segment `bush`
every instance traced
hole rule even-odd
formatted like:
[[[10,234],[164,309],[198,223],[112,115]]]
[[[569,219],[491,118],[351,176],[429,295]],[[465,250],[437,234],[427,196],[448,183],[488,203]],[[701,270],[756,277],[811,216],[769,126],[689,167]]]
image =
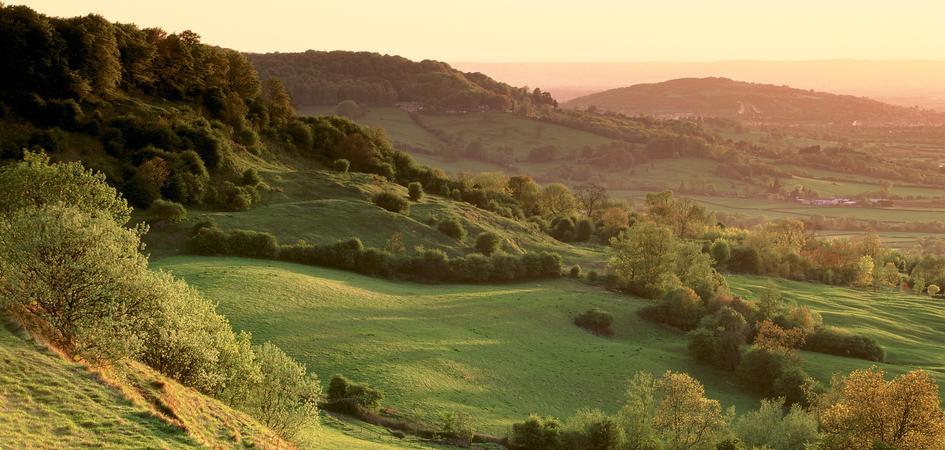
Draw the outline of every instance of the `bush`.
[[[697,359],[722,369],[729,370],[734,370],[738,367],[741,357],[741,345],[745,342],[748,329],[747,321],[742,315],[730,307],[724,306],[713,314],[702,319],[699,328],[690,333],[688,348],[691,354]]]
[[[337,374],[330,380],[327,395],[328,407],[336,411],[354,414],[359,414],[363,411],[372,411],[377,410],[380,406],[383,396],[381,392],[366,385],[352,382],[342,375]]]
[[[332,164],[332,168],[337,172],[344,174],[348,173],[350,166],[350,162],[346,159],[336,159]]]
[[[706,311],[702,301],[696,293],[691,288],[678,288],[668,293],[659,304],[641,309],[639,314],[649,320],[670,325],[687,331],[696,328]]]
[[[450,217],[439,221],[437,224],[437,229],[442,233],[450,237],[460,241],[464,240],[466,236],[466,231],[459,220],[453,217]]]
[[[542,450],[559,448],[561,444],[561,424],[555,417],[543,418],[536,415],[532,415],[522,423],[514,423],[511,428],[511,432],[508,437],[508,447],[513,450]]]
[[[578,265],[573,265],[569,271],[569,276],[572,278],[579,278],[581,275],[582,270],[580,266]]]
[[[372,202],[376,205],[390,212],[408,214],[409,212],[409,204],[404,198],[397,194],[389,191],[385,191],[374,195],[372,198]]]
[[[466,443],[471,443],[475,434],[475,427],[469,415],[464,413],[446,412],[441,419],[441,431],[446,436],[458,439]]]
[[[619,425],[613,418],[607,416],[598,410],[580,410],[573,416],[567,420],[563,428],[563,447],[570,449],[603,450],[615,450],[620,449],[623,439]]]
[[[186,218],[187,212],[183,205],[175,202],[159,199],[154,201],[149,209],[149,214],[153,222],[182,223]]]
[[[490,256],[499,250],[501,242],[499,237],[497,234],[490,232],[483,232],[477,236],[475,244],[475,250],[480,253],[486,256]]]
[[[794,364],[784,352],[757,347],[753,347],[745,353],[737,370],[738,377],[744,386],[753,392],[764,397],[771,397],[776,396],[775,381]]]
[[[802,348],[809,351],[879,362],[885,362],[885,351],[876,341],[868,337],[855,335],[835,327],[819,327],[813,333],[809,334]]]
[[[612,326],[613,322],[613,315],[598,308],[593,308],[579,315],[574,319],[574,323],[578,326],[586,329],[597,335],[604,336],[613,336]]]
[[[200,228],[191,240],[190,245],[191,251],[204,255],[230,255],[254,258],[271,259],[276,258],[279,252],[279,246],[276,238],[272,234],[247,230],[234,230],[226,232],[214,226],[205,226]]]
[[[255,168],[247,168],[243,173],[240,182],[241,185],[246,186],[256,186],[262,183],[262,179],[258,172]]]
[[[416,202],[420,201],[423,197],[424,193],[421,183],[417,182],[412,182],[408,184],[408,195],[410,200]]]
[[[262,376],[250,392],[247,410],[262,423],[286,438],[292,439],[304,425],[318,421],[318,402],[321,396],[321,389],[317,375],[307,373],[306,367],[294,360],[270,342],[254,348],[256,362]]]
[[[586,242],[590,240],[594,232],[594,225],[593,221],[589,218],[582,218],[577,224],[575,234],[575,240],[579,242]]]

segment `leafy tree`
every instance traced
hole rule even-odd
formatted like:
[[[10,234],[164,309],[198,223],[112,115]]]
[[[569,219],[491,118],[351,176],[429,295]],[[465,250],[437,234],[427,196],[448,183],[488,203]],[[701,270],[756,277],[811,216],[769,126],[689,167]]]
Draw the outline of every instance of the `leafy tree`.
[[[424,192],[421,183],[417,182],[411,182],[408,186],[408,195],[411,201],[418,202],[423,198]]]
[[[697,448],[713,444],[719,437],[723,436],[727,425],[735,411],[723,412],[718,401],[709,399],[704,396],[704,386],[687,374],[668,371],[656,381],[655,390],[656,404],[652,421],[653,428],[662,439],[669,449],[688,449]]]
[[[540,191],[540,187],[531,177],[525,176],[511,176],[508,181],[506,191],[522,208],[528,215],[540,214],[539,195]]]
[[[269,343],[254,348],[257,364],[262,375],[261,379],[253,387],[248,405],[250,412],[265,425],[287,438],[293,438],[305,424],[317,421],[318,401],[321,396],[321,389],[317,376],[313,373],[307,373],[306,367],[294,360],[277,347]]]
[[[726,239],[717,239],[711,244],[709,252],[713,259],[721,266],[725,266],[731,258],[732,252],[731,244]]]
[[[531,415],[524,422],[514,423],[511,428],[511,432],[508,438],[508,448],[515,450],[543,450],[560,448],[561,442],[561,423],[554,417],[543,418],[536,415]]]
[[[832,448],[872,448],[876,445],[884,444],[893,448],[909,450],[945,448],[945,415],[941,409],[938,389],[934,380],[923,370],[914,370],[887,382],[884,370],[877,368],[856,370],[845,376],[835,376],[832,382],[832,390],[819,398],[815,404],[824,434],[824,443]]]
[[[673,273],[675,269],[676,257],[676,242],[671,232],[668,228],[649,222],[643,222],[634,225],[628,232],[620,237],[611,239],[612,254],[609,264],[613,271],[625,281],[633,292],[649,297],[655,297],[661,294],[665,277]]]
[[[478,235],[476,239],[475,246],[476,251],[489,257],[500,249],[501,241],[498,235],[492,232],[483,232]]]
[[[709,217],[704,208],[688,199],[674,197],[671,191],[666,191],[659,193],[651,193],[646,195],[646,204],[648,216],[659,224],[669,227],[677,237],[686,238],[695,238],[704,228]]]
[[[594,225],[593,221],[589,218],[585,217],[578,221],[575,232],[575,240],[581,242],[586,242],[590,240],[594,232]]]
[[[17,209],[28,206],[39,206],[62,203],[81,210],[90,215],[105,215],[120,225],[126,224],[131,218],[131,208],[118,191],[107,183],[104,175],[84,168],[79,162],[61,163],[51,163],[49,157],[42,153],[25,152],[23,161],[0,168],[0,212],[8,214]]]
[[[282,127],[288,124],[295,114],[295,110],[290,96],[282,82],[277,79],[269,78],[262,83],[262,94],[269,122],[273,126],[278,127]]]
[[[741,359],[741,345],[745,343],[748,324],[744,317],[732,308],[726,305],[710,316],[703,318],[698,329],[690,333],[689,350],[697,359],[723,369],[732,371],[736,369]]]
[[[570,418],[566,421],[563,427],[563,447],[567,448],[595,450],[617,450],[621,448],[623,441],[623,435],[618,424],[613,418],[609,417],[599,410],[579,410]]]
[[[542,188],[538,195],[538,205],[541,212],[547,216],[555,216],[567,214],[573,211],[576,207],[576,200],[570,190],[562,184],[558,183],[553,183]]]
[[[816,444],[820,438],[816,415],[803,409],[798,405],[793,405],[785,415],[785,406],[783,398],[782,399],[762,400],[759,409],[747,413],[737,418],[733,424],[732,431],[748,448],[760,448],[764,447],[780,450],[804,450]]]
[[[643,450],[656,449],[661,447],[660,439],[653,425],[653,421],[658,403],[657,394],[657,380],[650,372],[637,371],[628,383],[625,398],[625,403],[618,415],[618,419],[625,436],[627,448],[635,450]]]
[[[0,295],[4,300],[4,306],[42,321],[49,332],[47,337],[70,354],[77,355],[94,362],[104,362],[137,355],[143,346],[142,327],[154,314],[157,304],[154,294],[143,288],[141,281],[147,274],[147,259],[139,253],[141,231],[122,228],[108,215],[91,216],[79,208],[56,205],[22,207],[0,218]]]

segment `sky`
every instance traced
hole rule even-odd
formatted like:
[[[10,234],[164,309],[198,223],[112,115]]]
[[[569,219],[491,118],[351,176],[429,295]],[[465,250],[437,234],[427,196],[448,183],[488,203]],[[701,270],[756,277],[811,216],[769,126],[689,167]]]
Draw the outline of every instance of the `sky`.
[[[265,1],[173,0],[149,1],[125,0],[0,0],[7,4],[25,4],[42,13],[61,17],[98,13],[113,21],[133,22],[143,26],[159,26],[169,31],[194,30],[207,43],[249,52],[321,50],[362,50],[401,55],[413,59],[435,59],[450,62],[598,62],[677,61],[865,59],[945,59],[945,0],[572,0],[269,0]]]

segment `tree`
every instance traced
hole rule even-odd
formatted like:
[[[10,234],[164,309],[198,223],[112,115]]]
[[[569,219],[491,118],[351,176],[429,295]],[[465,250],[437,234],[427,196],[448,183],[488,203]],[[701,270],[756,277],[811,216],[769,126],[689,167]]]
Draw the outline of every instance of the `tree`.
[[[408,195],[411,201],[418,202],[423,198],[424,192],[421,183],[417,182],[412,182],[408,184]]]
[[[121,227],[108,215],[93,216],[77,208],[58,205],[21,207],[0,219],[0,295],[4,300],[3,306],[41,321],[49,331],[46,337],[68,353],[98,363],[138,355],[143,345],[142,328],[153,315],[158,305],[153,293],[143,287],[141,280],[148,275],[147,260],[139,251],[141,230],[132,230]]]
[[[536,450],[557,449],[561,444],[561,423],[554,417],[543,418],[536,415],[531,415],[524,422],[518,423],[512,425],[508,441],[508,448],[515,450]]]
[[[290,120],[294,117],[295,112],[290,95],[280,80],[273,78],[268,78],[262,84],[262,95],[268,115],[270,125],[277,127],[282,127],[288,124]]]
[[[775,318],[784,312],[786,307],[783,297],[779,288],[773,281],[768,280],[760,292],[757,303],[759,311],[759,318],[762,320]]]
[[[618,419],[626,437],[627,448],[635,450],[642,450],[654,448],[659,448],[659,438],[653,426],[653,419],[655,415],[657,404],[657,381],[650,372],[637,371],[628,383],[625,398],[625,402],[619,414]]]
[[[51,163],[49,157],[43,153],[25,152],[23,161],[0,168],[0,213],[8,214],[19,208],[61,203],[81,210],[90,215],[105,215],[122,226],[130,220],[132,209],[118,191],[107,183],[104,175],[84,168],[80,162],[60,163]]]
[[[697,359],[723,369],[732,371],[737,368],[741,358],[741,345],[745,343],[748,325],[744,317],[739,313],[726,305],[710,316],[703,317],[698,329],[690,333],[689,350]]]
[[[538,202],[540,187],[531,177],[525,176],[512,176],[508,181],[506,187],[506,191],[522,208],[527,214],[532,215],[540,213]]]
[[[603,232],[606,236],[611,237],[617,236],[622,231],[629,227],[629,217],[627,211],[619,207],[609,207],[602,212],[601,216],[601,220],[603,227]]]
[[[676,243],[671,231],[667,228],[651,222],[643,222],[634,225],[629,231],[618,238],[611,239],[612,255],[609,264],[616,274],[622,278],[635,292],[648,297],[660,296],[663,291],[662,283],[667,275],[673,274],[676,260]]]
[[[353,100],[344,100],[335,107],[335,114],[352,119],[362,118],[366,113],[366,109]]]
[[[670,450],[684,450],[697,448],[712,444],[722,435],[734,411],[723,413],[719,401],[707,399],[704,395],[704,386],[687,374],[668,371],[656,382],[655,391],[656,405],[652,421],[653,428]]]
[[[721,266],[725,266],[731,258],[732,254],[731,244],[726,239],[717,239],[711,244],[709,252],[713,259]]]
[[[792,406],[786,415],[784,411],[786,406],[783,399],[762,399],[759,409],[747,413],[737,418],[733,424],[733,432],[747,448],[768,448],[782,450],[804,450],[809,448],[819,440],[818,424],[816,416],[797,405]]]
[[[553,183],[544,187],[540,192],[538,196],[538,202],[539,208],[544,215],[549,216],[554,216],[567,214],[573,211],[576,206],[576,201],[570,190],[562,184],[558,183]]]
[[[925,371],[915,370],[887,382],[883,369],[875,368],[856,370],[845,376],[835,376],[832,382],[832,390],[819,398],[815,404],[825,436],[824,441],[832,448],[871,449],[880,444],[903,450],[945,448],[945,415],[941,409],[938,388],[935,382]]]
[[[867,255],[862,255],[856,262],[853,267],[853,279],[852,284],[856,286],[870,286],[873,282],[873,277],[874,263],[873,258]]]
[[[263,376],[253,389],[248,407],[254,416],[267,426],[287,438],[293,438],[303,425],[317,421],[318,413],[317,404],[321,396],[321,389],[317,376],[313,373],[307,373],[305,366],[295,361],[276,346],[268,343],[254,348],[257,364]]]
[[[490,232],[483,232],[478,235],[476,239],[475,246],[476,251],[486,256],[490,256],[500,249],[501,241],[497,234]]]
[[[671,191],[647,194],[645,201],[649,217],[656,222],[669,227],[678,238],[694,238],[704,229],[708,216],[704,208],[688,199],[674,197]]]
[[[575,188],[574,194],[582,209],[584,214],[588,217],[596,217],[607,202],[607,193],[605,188],[596,184],[590,183],[591,184],[580,185]]]

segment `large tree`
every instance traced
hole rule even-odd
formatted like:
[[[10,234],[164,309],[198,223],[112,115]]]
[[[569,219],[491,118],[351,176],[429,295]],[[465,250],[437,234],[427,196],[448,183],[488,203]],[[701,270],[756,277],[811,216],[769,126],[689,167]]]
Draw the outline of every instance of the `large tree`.
[[[583,213],[589,217],[597,217],[606,205],[608,197],[606,189],[602,186],[593,183],[589,183],[575,187],[575,196],[580,204]]]

